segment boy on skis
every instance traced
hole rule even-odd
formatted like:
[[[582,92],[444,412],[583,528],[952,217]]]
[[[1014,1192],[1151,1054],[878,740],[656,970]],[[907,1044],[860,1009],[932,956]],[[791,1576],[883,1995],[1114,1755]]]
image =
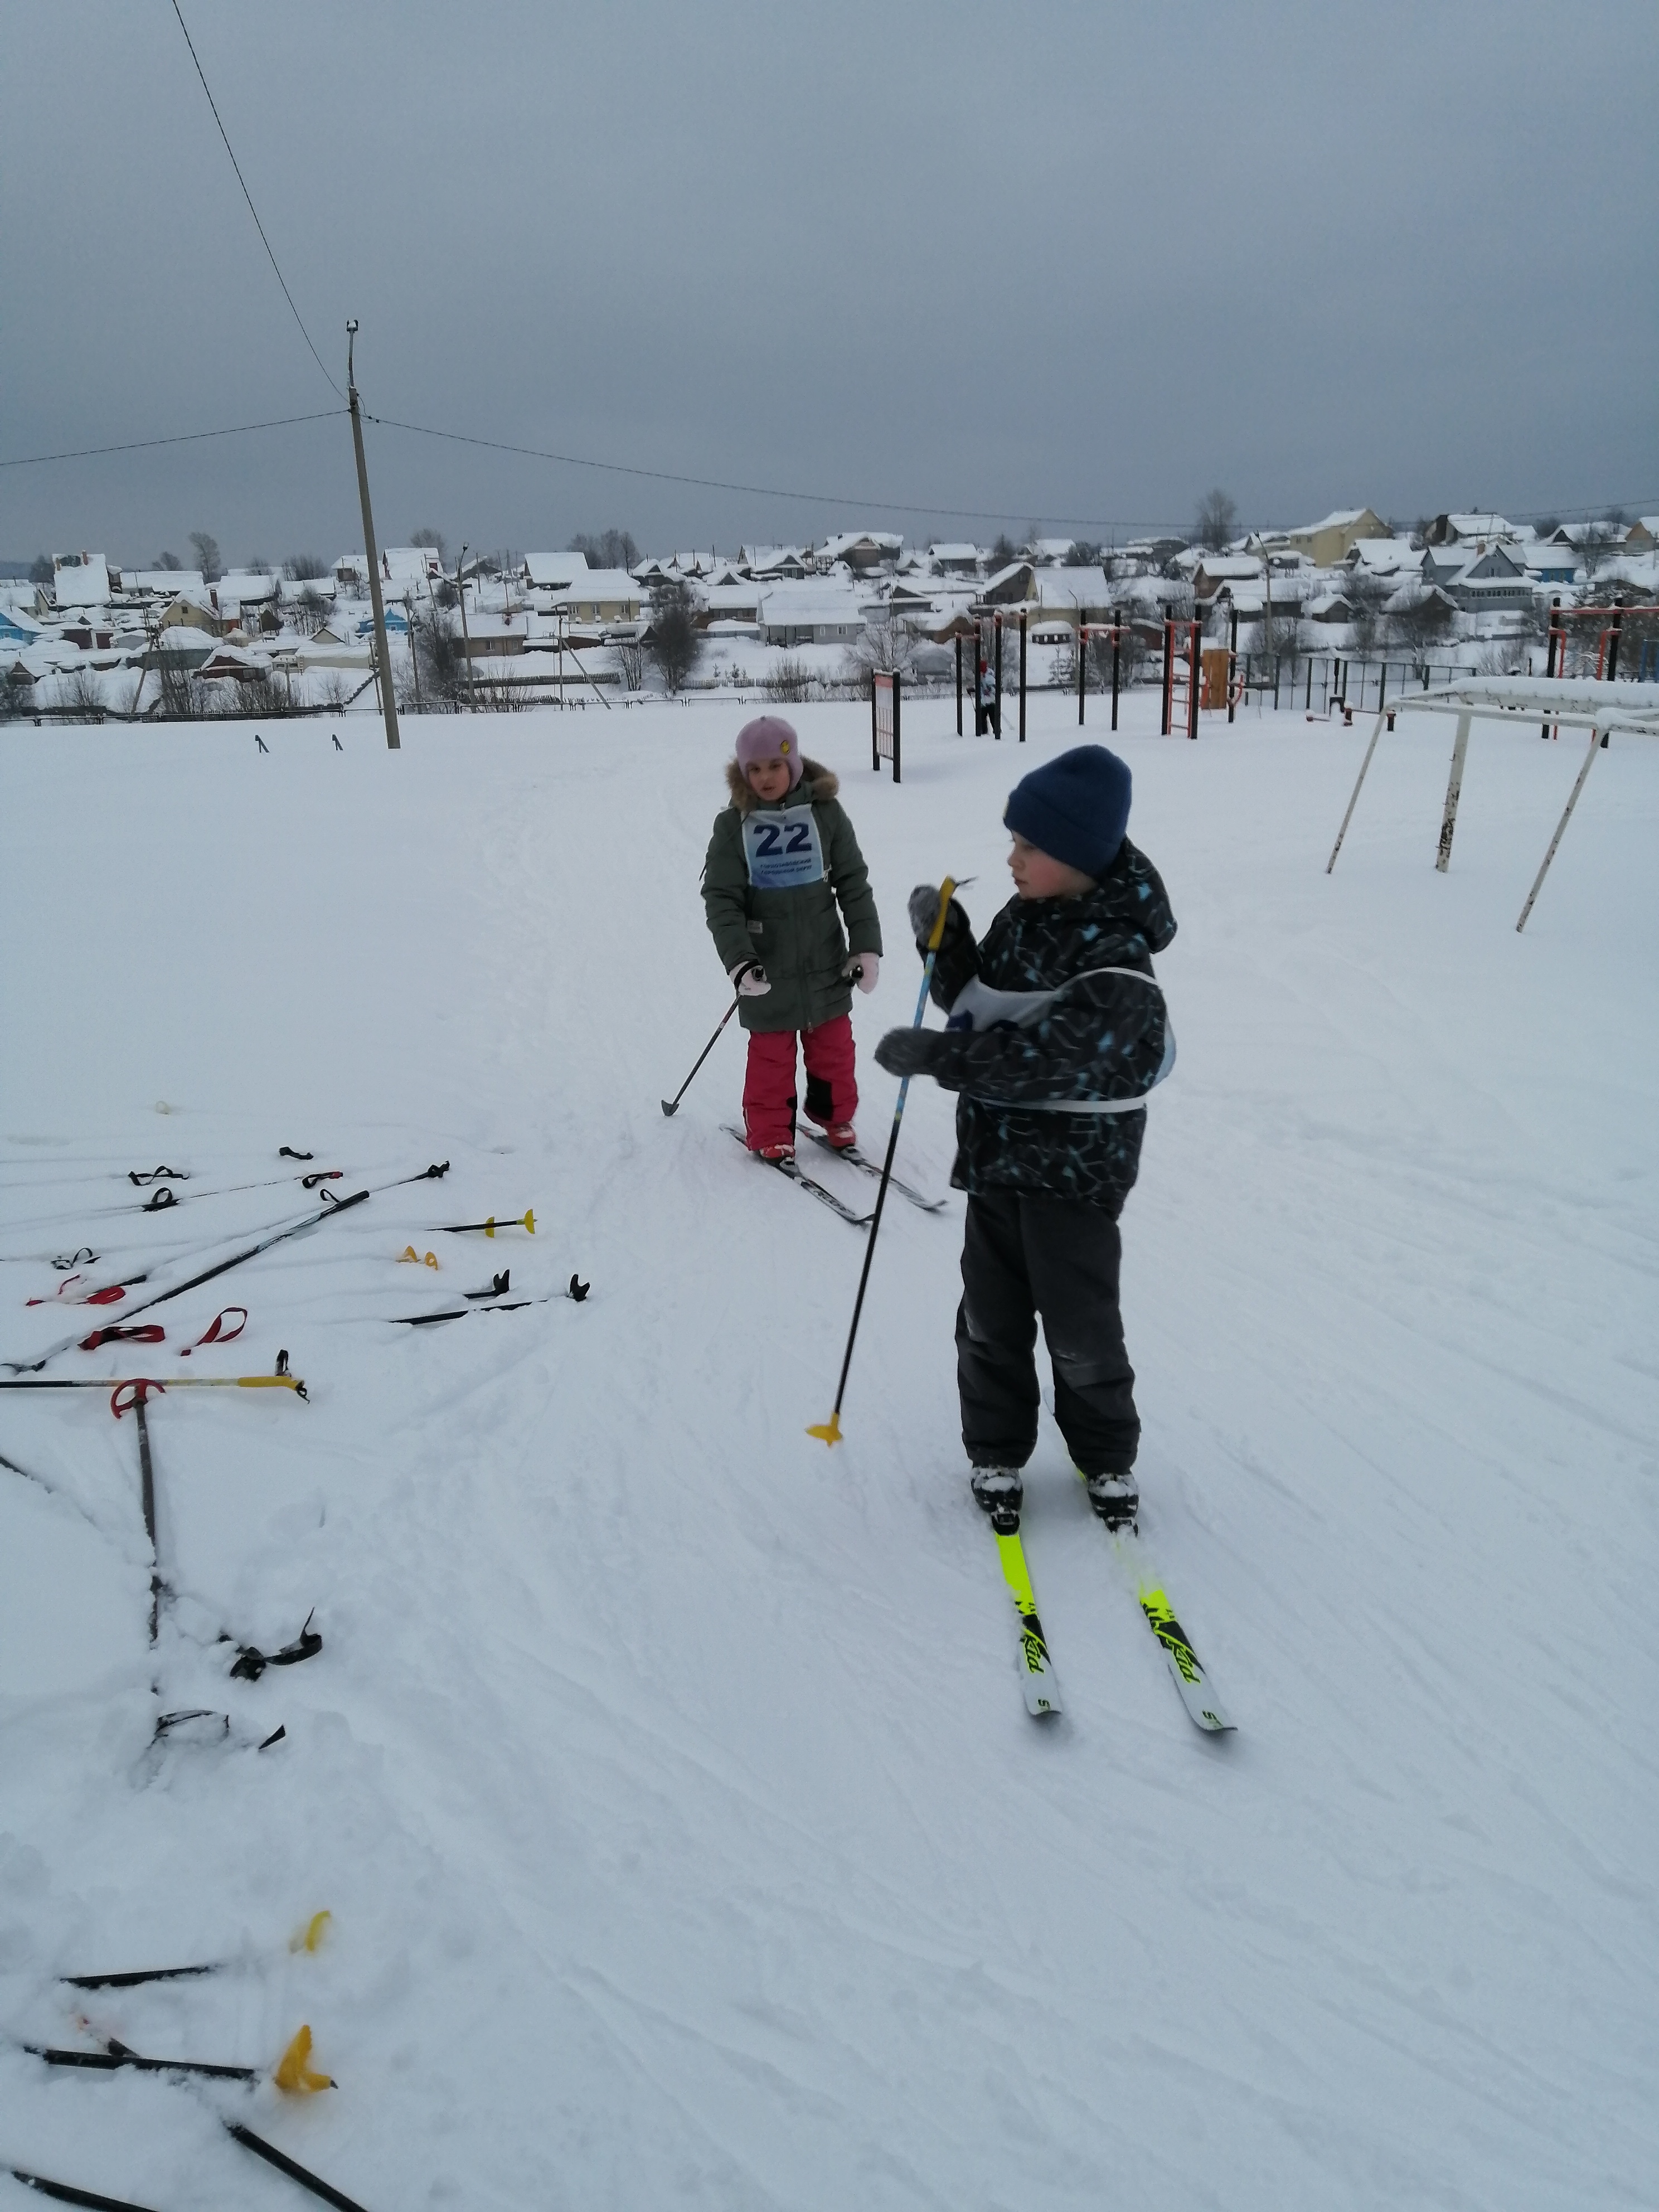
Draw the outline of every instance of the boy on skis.
[[[854,1146],[857,1093],[850,1013],[852,981],[871,993],[878,980],[882,938],[866,867],[831,772],[802,755],[795,730],[780,717],[764,715],[744,726],[726,772],[731,803],[715,819],[704,866],[703,896],[709,933],[739,997],[739,1020],[750,1037],[743,1111],[748,1147],[769,1162],[793,1159],[798,1036],[806,1069],[805,1109],[837,1150]]]
[[[1133,1470],[1140,1432],[1119,1304],[1121,1207],[1137,1176],[1147,1093],[1173,1064],[1174,1042],[1150,956],[1171,942],[1176,924],[1156,868],[1126,837],[1132,782],[1127,765],[1102,746],[1083,745],[1026,775],[1006,808],[1016,895],[977,944],[963,909],[951,900],[930,991],[949,1018],[945,1032],[897,1029],[883,1036],[874,1056],[893,1075],[927,1073],[958,1095],[954,1184],[969,1194],[956,1337],[963,1431],[974,1496],[1000,1530],[1016,1528],[1024,1492],[1021,1471],[1036,1444],[1040,1397],[1033,1351],[1040,1314],[1053,1369],[1056,1419],[1096,1510],[1110,1528],[1134,1522],[1139,1498]],[[908,915],[921,950],[937,919],[939,891],[923,885],[912,893]]]

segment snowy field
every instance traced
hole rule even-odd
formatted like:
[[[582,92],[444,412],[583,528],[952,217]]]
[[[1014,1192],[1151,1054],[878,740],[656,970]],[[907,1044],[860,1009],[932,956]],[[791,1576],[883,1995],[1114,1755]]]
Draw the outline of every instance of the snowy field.
[[[1194,1730],[1048,1425],[1029,1475],[1025,1536],[1066,1713],[1027,1717],[997,1558],[963,1480],[951,1346],[962,1209],[888,1212],[836,1453],[804,1434],[830,1407],[861,1238],[732,1143],[743,1052],[733,1024],[672,1121],[660,1114],[723,1007],[697,878],[738,716],[728,704],[406,723],[394,758],[372,719],[248,728],[0,732],[0,1351],[16,1359],[119,1309],[27,1310],[60,1283],[49,1258],[91,1243],[104,1280],[161,1255],[216,1254],[308,1205],[292,1186],[191,1196],[278,1174],[287,1144],[362,1188],[450,1158],[447,1180],[392,1191],[165,1307],[165,1345],[69,1353],[49,1375],[266,1372],[282,1346],[311,1392],[173,1392],[149,1406],[168,1606],[153,1655],[135,1430],[97,1391],[1,1396],[0,1512],[0,2160],[167,2212],[307,2202],[221,2131],[216,2106],[368,2207],[935,2212],[1159,2203],[1238,2212],[1410,2207],[1595,2212],[1659,2197],[1655,1572],[1659,1570],[1657,753],[1627,738],[1601,757],[1526,935],[1512,927],[1581,751],[1476,726],[1450,875],[1432,868],[1451,725],[1409,715],[1382,744],[1334,877],[1323,867],[1367,735],[1286,716],[1161,741],[1150,694],[1133,699],[1133,836],[1163,869],[1182,927],[1161,967],[1181,1046],[1125,1216],[1127,1327],[1140,1382],[1145,1534],[1240,1730],[1218,1741]],[[1043,698],[1026,748],[953,738],[948,700],[907,706],[903,785],[871,774],[865,708],[793,709],[810,751],[840,769],[889,933],[880,991],[857,1002],[866,1147],[879,1154],[895,1091],[868,1050],[915,1002],[903,896],[949,868],[981,927],[1005,897],[1000,805],[1016,774],[1076,739],[1071,702]],[[270,2066],[303,2020],[338,2091],[309,2099],[46,2069],[17,2045],[86,2044],[77,2017],[143,2051]],[[592,1295],[410,1330],[386,1317],[449,1304],[509,1264],[514,1291],[555,1292],[579,1269]],[[943,1191],[952,1157],[951,1102],[915,1085],[900,1169]],[[323,1653],[252,1684],[228,1681],[222,1627],[270,1651],[315,1607]],[[55,1976],[216,1959],[217,1978],[90,1995]],[[160,1163],[196,1177],[169,1216],[112,1212]],[[158,1710],[228,1711],[229,1738],[149,1742]],[[538,1233],[457,1238],[436,1225],[532,1207]],[[233,1301],[251,1313],[239,1343],[177,1357]],[[288,1941],[319,1909],[334,1916],[315,1956]]]

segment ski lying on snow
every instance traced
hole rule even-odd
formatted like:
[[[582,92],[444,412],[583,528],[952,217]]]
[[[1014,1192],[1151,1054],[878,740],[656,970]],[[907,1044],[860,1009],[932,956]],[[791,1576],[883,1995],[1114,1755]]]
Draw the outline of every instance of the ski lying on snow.
[[[832,1146],[821,1132],[808,1130],[807,1134],[813,1142],[833,1156],[842,1159],[878,1181],[883,1172],[880,1165],[866,1156],[855,1146],[843,1148]],[[889,1177],[890,1187],[921,1210],[933,1213],[942,1209],[946,1201],[942,1198],[930,1200],[895,1175]]]
[[[844,1220],[855,1226],[868,1226],[872,1216],[858,1212],[827,1188],[803,1172],[793,1160],[763,1161],[762,1164],[774,1169],[829,1207]],[[747,1152],[750,1149],[745,1133],[735,1125],[721,1125]],[[757,1160],[761,1155],[750,1154]]]
[[[1020,1638],[1019,1662],[1022,1686],[1028,1712],[1038,1717],[1059,1713],[1062,1709],[1056,1676],[1037,1611],[1036,1599],[1017,1522],[1012,1530],[993,1530],[1002,1567],[1018,1618]]]

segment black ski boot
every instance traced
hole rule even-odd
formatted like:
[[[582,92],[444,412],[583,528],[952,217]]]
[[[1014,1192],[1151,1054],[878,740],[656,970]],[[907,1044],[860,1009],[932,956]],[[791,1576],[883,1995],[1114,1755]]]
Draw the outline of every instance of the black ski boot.
[[[1091,1505],[1109,1530],[1137,1527],[1139,1497],[1138,1485],[1132,1471],[1125,1470],[1097,1474],[1085,1478]]]
[[[969,1477],[974,1500],[990,1517],[994,1530],[1000,1535],[1017,1533],[1023,1501],[1023,1477],[1018,1469],[999,1467],[975,1468]]]

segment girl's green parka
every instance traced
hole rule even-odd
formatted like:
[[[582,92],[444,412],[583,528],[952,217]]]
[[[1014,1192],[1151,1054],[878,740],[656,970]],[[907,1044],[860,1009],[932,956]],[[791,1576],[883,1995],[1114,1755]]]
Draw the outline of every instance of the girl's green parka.
[[[732,802],[715,818],[705,861],[702,890],[708,926],[726,971],[747,960],[760,961],[772,986],[769,994],[739,1000],[739,1020],[747,1030],[775,1031],[811,1029],[850,1011],[852,989],[842,969],[850,954],[882,953],[881,933],[866,867],[850,821],[837,799],[838,781],[833,772],[804,757],[800,782],[781,799],[769,804],[759,800],[735,759],[726,769]],[[780,889],[760,888],[752,882],[744,831],[746,821],[810,805],[823,857],[823,873],[818,879]]]

